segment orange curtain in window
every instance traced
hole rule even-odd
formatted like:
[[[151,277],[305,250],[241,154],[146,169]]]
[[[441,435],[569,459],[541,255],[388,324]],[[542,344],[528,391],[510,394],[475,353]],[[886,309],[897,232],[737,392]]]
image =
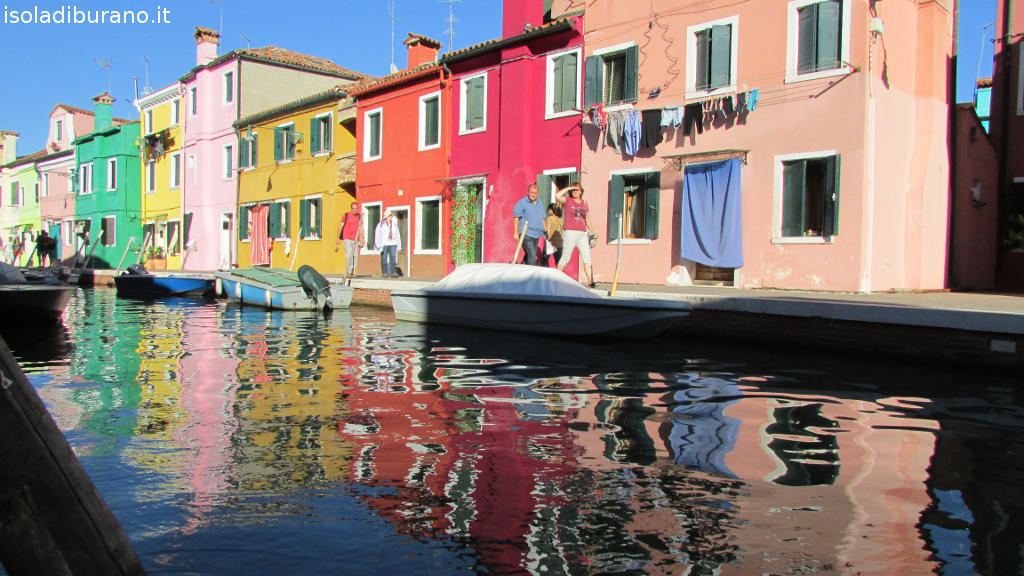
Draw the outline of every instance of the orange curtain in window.
[[[251,265],[255,266],[270,265],[271,257],[272,240],[268,237],[268,224],[269,206],[265,205],[253,207],[251,214]]]

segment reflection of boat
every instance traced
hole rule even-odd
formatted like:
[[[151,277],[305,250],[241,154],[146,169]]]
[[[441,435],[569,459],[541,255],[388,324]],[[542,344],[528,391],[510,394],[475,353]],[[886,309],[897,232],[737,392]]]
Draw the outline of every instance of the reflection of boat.
[[[0,263],[0,313],[3,317],[36,318],[59,319],[76,288],[57,279],[42,281],[28,281],[20,270],[8,264]]]
[[[599,295],[581,286],[564,274],[554,269],[510,264],[465,264],[433,286],[417,290],[396,290],[391,293],[396,318],[400,320],[514,331],[577,336],[602,335],[626,338],[647,338],[663,331],[686,316],[691,306],[687,303],[661,300],[614,298]]]
[[[113,278],[118,294],[139,297],[158,297],[191,293],[212,292],[214,285],[214,280],[212,276],[197,274],[152,274],[142,269],[132,267],[126,272]]]
[[[336,283],[332,283],[309,266],[302,266],[297,273],[275,268],[248,268],[214,272],[219,285],[218,292],[244,304],[250,304],[272,309],[295,310],[307,310],[347,308],[352,300],[353,288]]]

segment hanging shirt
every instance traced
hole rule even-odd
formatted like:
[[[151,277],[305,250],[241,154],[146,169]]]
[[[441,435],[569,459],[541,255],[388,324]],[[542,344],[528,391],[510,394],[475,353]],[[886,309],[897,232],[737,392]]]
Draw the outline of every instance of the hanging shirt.
[[[614,112],[607,115],[606,145],[611,146],[617,153],[621,154],[623,145],[624,115],[620,112]]]
[[[662,119],[662,111],[659,109],[645,110],[642,113],[642,132],[641,147],[653,148],[662,141],[661,125]]]

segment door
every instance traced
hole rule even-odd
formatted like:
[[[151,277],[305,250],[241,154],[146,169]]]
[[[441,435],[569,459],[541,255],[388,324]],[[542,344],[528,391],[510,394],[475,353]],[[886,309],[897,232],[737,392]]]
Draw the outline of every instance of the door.
[[[220,221],[221,227],[219,237],[219,268],[222,270],[230,269],[234,260],[232,252],[233,214],[229,212],[221,213]]]
[[[399,275],[407,277],[411,275],[411,249],[409,245],[409,211],[407,207],[391,209],[398,227],[401,241],[401,250],[398,251],[396,261]]]
[[[451,219],[452,241],[451,249],[453,262],[456,267],[465,263],[482,262],[484,251],[483,243],[484,237],[483,230],[485,211],[485,196],[484,191],[486,184],[483,180],[459,181],[454,190]]]

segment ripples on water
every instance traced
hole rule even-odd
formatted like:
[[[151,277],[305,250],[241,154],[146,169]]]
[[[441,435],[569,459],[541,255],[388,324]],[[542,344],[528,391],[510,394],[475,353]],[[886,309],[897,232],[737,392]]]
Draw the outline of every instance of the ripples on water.
[[[375,574],[382,573],[685,574],[1005,574],[1022,572],[1021,442],[1024,413],[1016,383],[989,375],[839,358],[804,349],[772,350],[688,341],[578,343],[534,336],[432,328],[395,322],[390,310],[356,307],[324,318],[185,298],[151,302],[118,299],[111,290],[80,290],[57,330],[3,329],[5,338],[111,508],[124,525],[150,574]]]

